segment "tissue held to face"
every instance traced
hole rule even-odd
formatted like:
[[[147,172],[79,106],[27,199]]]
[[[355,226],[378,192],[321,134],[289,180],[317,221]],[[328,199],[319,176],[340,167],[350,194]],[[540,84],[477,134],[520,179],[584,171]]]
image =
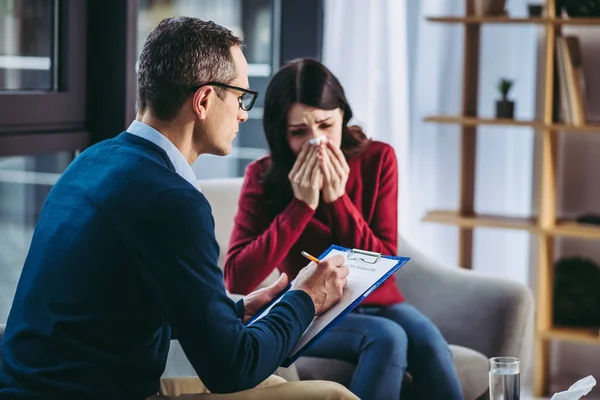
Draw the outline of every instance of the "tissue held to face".
[[[287,127],[286,136],[291,149],[297,156],[305,142],[324,136],[337,147],[341,147],[342,129],[342,123],[343,111],[339,108],[332,110],[325,110],[312,107],[297,102],[293,104],[288,113],[287,118]]]

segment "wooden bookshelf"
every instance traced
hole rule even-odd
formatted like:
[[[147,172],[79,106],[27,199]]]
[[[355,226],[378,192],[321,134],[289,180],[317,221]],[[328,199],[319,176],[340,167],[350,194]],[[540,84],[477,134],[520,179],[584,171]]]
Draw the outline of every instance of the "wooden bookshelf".
[[[591,239],[600,240],[600,226],[596,226],[587,224],[583,224],[572,221],[566,220],[559,220],[556,225],[550,229],[548,233],[554,236],[561,237],[572,237],[586,239]]]
[[[547,24],[550,20],[541,17],[537,18],[514,18],[507,16],[470,16],[466,17],[456,16],[446,16],[444,17],[427,17],[427,20],[431,22],[436,22],[458,24]]]
[[[456,16],[452,16],[448,17],[427,17],[427,21],[434,22],[457,24],[469,24],[473,25],[478,24],[535,24],[561,26],[562,25],[595,26],[600,24],[600,18],[555,18],[535,17],[531,18],[527,17],[519,18],[515,18],[507,16],[483,16],[485,17],[475,16],[464,17]]]
[[[516,126],[531,127],[539,129],[544,126],[543,122],[539,121],[516,120],[512,119],[478,118],[480,117],[468,117],[448,115],[434,115],[423,118],[425,122],[429,122],[447,124],[456,124],[466,126],[492,125],[501,126]]]
[[[600,345],[600,334],[598,329],[575,328],[569,327],[554,327],[546,330],[539,331],[538,335],[546,339],[553,339],[574,342],[583,342],[596,345]]]
[[[558,131],[572,132],[589,133],[600,133],[600,124],[596,123],[589,123],[583,126],[578,126],[556,123],[558,124],[552,124],[547,127],[547,129]]]
[[[600,336],[597,329],[584,329],[553,326],[553,300],[555,249],[555,239],[565,237],[600,241],[600,227],[559,218],[557,212],[558,133],[577,133],[600,134],[600,123],[589,123],[579,126],[554,121],[555,109],[555,81],[559,74],[555,67],[556,41],[563,25],[600,26],[600,18],[556,18],[555,13],[556,0],[545,0],[546,16],[533,18],[514,18],[507,16],[474,16],[474,0],[466,0],[465,16],[433,16],[426,19],[431,22],[463,25],[464,31],[462,86],[462,98],[460,115],[432,115],[424,118],[425,122],[458,125],[460,130],[461,147],[459,205],[458,210],[431,210],[424,215],[423,221],[453,225],[459,228],[459,265],[464,268],[471,268],[473,248],[473,230],[479,228],[512,229],[530,232],[538,240],[535,249],[537,254],[536,269],[537,273],[535,354],[534,359],[534,394],[541,397],[548,394],[551,341],[557,340],[600,345]],[[507,26],[527,24],[538,25],[544,33],[543,75],[540,80],[542,87],[538,88],[542,96],[542,114],[535,120],[496,119],[478,116],[479,48],[481,29],[483,24],[502,24]],[[539,203],[537,216],[529,218],[481,214],[476,213],[474,201],[475,191],[476,143],[479,126],[516,127],[533,130],[539,136],[539,164],[536,169],[540,175],[533,177],[539,187]]]
[[[423,219],[423,221],[454,225],[466,228],[473,228],[480,227],[525,230],[533,232],[537,232],[539,229],[535,220],[536,219],[502,216],[485,214],[463,215],[456,211],[442,210],[434,210],[427,213]]]
[[[573,132],[590,133],[596,133],[600,134],[600,123],[589,123],[583,126],[577,126],[560,123],[545,124],[541,121],[518,120],[510,119],[483,118],[479,117],[465,117],[453,115],[433,115],[424,118],[425,122],[448,124],[454,124],[466,126],[478,126],[482,125],[495,126],[515,126],[532,128],[538,130],[547,130]]]
[[[570,237],[586,239],[600,240],[600,227],[587,224],[583,224],[568,220],[559,220],[556,225],[545,229],[539,226],[536,218],[529,218],[484,214],[462,215],[457,211],[447,210],[433,210],[426,213],[422,220],[426,222],[434,222],[438,223],[458,226],[469,229],[480,227],[505,229],[524,230],[534,233],[542,233],[550,236],[559,237]]]

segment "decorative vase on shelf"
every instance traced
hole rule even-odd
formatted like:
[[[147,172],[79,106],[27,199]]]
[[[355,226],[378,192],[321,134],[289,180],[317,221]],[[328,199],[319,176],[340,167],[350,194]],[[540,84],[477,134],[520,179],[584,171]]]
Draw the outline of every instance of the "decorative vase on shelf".
[[[475,0],[474,5],[474,12],[476,16],[497,16],[505,14],[505,0]]]
[[[513,81],[505,79],[501,79],[498,85],[498,89],[501,95],[501,99],[496,101],[496,118],[510,119],[514,118],[514,114],[515,102],[508,99],[508,93],[512,87]]]

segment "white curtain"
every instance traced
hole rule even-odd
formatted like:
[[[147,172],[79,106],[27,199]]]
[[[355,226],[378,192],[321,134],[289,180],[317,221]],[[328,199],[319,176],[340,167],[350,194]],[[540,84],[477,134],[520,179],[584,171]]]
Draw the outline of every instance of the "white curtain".
[[[428,254],[450,265],[457,265],[457,227],[420,222],[426,211],[432,209],[457,209],[459,196],[460,126],[422,123],[423,116],[433,114],[460,114],[462,78],[463,26],[427,22],[426,16],[459,15],[464,14],[464,3],[453,0],[374,0],[369,2],[357,0],[326,0],[324,12],[324,35],[323,58],[325,64],[337,75],[345,89],[358,121],[373,138],[391,143],[395,148],[399,159],[400,177],[399,221],[402,234]],[[481,127],[478,134],[476,184],[476,208],[478,212],[526,216],[531,213],[531,197],[533,146],[533,134],[529,128]],[[531,26],[488,26],[482,27],[479,86],[479,115],[493,117],[497,98],[496,83],[502,77],[516,80],[511,97],[516,101],[516,118],[532,119],[535,111],[536,28]],[[529,235],[524,232],[478,228],[475,232],[474,268],[483,272],[527,283],[529,279]],[[526,3],[508,2],[509,15],[526,15]]]
[[[408,103],[408,81],[406,11],[402,1],[384,0],[380,1],[344,0],[329,0],[324,3],[324,15],[323,62],[337,77],[343,85],[354,114],[353,122],[363,127],[369,137],[389,143],[395,148],[399,164],[400,184],[400,193],[406,193],[409,189],[408,164],[409,160],[408,149],[409,116]],[[408,198],[399,203],[399,223],[402,230],[408,230]]]

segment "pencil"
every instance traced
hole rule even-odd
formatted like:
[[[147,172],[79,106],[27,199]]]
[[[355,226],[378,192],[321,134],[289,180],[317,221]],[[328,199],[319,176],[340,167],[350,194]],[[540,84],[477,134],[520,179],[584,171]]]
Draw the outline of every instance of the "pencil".
[[[306,252],[307,251],[303,251],[302,250],[301,255],[305,257],[311,261],[317,263],[321,262],[320,261],[320,260]]]

